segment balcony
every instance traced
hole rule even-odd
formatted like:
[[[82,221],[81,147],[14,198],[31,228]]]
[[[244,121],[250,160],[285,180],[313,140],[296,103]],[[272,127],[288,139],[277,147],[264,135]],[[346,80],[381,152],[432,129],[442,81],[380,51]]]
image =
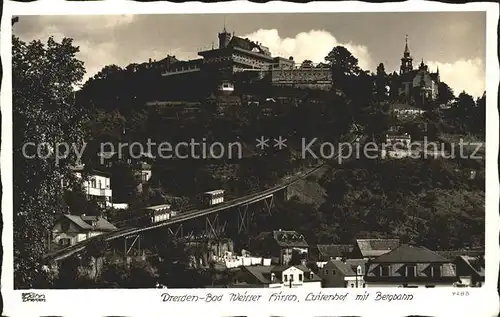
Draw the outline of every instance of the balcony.
[[[93,196],[99,196],[108,197],[112,197],[112,190],[108,188],[87,188],[87,194]]]

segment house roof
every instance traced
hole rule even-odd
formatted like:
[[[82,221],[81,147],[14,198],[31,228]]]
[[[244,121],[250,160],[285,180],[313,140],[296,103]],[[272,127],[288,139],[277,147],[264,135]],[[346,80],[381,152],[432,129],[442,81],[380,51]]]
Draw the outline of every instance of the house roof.
[[[229,44],[230,47],[235,47],[250,51],[254,50],[256,48],[259,52],[261,54],[265,55],[269,55],[268,49],[250,40],[245,38],[246,39],[237,36],[233,36],[230,41]]]
[[[66,218],[76,224],[80,228],[84,230],[108,231],[117,230],[117,228],[112,224],[105,219],[101,217],[93,216],[87,216],[67,215],[62,216]],[[92,221],[96,221],[96,225],[93,227],[91,223]]]
[[[460,256],[466,256],[475,257],[483,255],[483,257],[485,253],[484,249],[472,249],[468,250],[455,250],[437,251],[435,252],[442,256],[449,259],[454,259]]]
[[[328,256],[333,257],[341,257],[348,253],[352,252],[353,248],[353,245],[340,245],[331,244],[327,245],[317,245],[317,248],[320,255]]]
[[[276,231],[273,231],[273,236],[274,240],[278,243],[279,246],[284,247],[308,247],[308,245],[303,235],[295,231],[274,230]]]
[[[470,267],[470,269],[483,278],[485,274],[484,260],[482,260],[478,257],[466,256],[459,256],[457,260],[459,260],[463,261],[466,265]]]
[[[399,239],[357,239],[356,244],[361,252],[362,256],[366,257],[379,256],[388,252],[398,247],[400,243]]]
[[[451,262],[450,260],[440,255],[439,254],[424,247],[420,247],[406,244],[403,244],[395,249],[376,258],[371,261],[373,263],[431,263],[435,262],[444,263]]]
[[[292,267],[292,265],[281,266],[268,266],[256,265],[254,266],[246,266],[242,268],[248,272],[254,277],[262,284],[267,284],[271,283],[271,273],[281,273],[286,270]],[[311,279],[311,275],[305,274],[304,277],[304,281],[319,281],[322,279],[314,274],[313,274]],[[300,270],[305,273],[309,273],[312,271],[306,267],[302,265],[293,265],[296,268]],[[277,283],[281,283],[280,275],[275,276]]]
[[[365,271],[365,265],[367,261],[365,260],[346,260],[345,262],[340,260],[331,260],[328,264],[334,267],[345,276],[355,276],[357,272],[357,267],[361,265],[361,274],[364,275]]]

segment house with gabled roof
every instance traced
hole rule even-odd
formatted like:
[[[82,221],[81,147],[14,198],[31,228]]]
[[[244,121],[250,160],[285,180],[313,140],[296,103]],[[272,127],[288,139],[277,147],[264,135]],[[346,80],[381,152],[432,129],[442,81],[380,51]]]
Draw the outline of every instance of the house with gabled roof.
[[[412,287],[410,288],[423,287],[429,288],[438,287],[451,287],[457,282],[455,267],[451,260],[445,258],[437,253],[426,248],[407,244],[403,244],[395,249],[378,257],[367,261],[364,279],[367,287]]]
[[[290,265],[268,266],[257,265],[253,266],[246,266],[241,268],[240,274],[238,274],[236,283],[240,285],[245,285],[245,287],[279,288],[300,288],[304,287],[311,288],[321,288],[321,278],[315,274],[308,268],[302,265]]]
[[[340,260],[350,257],[354,247],[352,244],[318,244],[314,249],[315,256],[318,261],[323,262],[321,261]]]
[[[62,247],[70,246],[95,236],[118,229],[115,226],[102,217],[96,216],[89,216],[83,215],[79,216],[75,215],[62,215],[56,222],[52,230],[52,242]]]
[[[344,260],[329,260],[323,267],[319,269],[318,275],[322,278],[324,288],[332,287],[337,288],[360,288],[365,287],[364,277],[367,260],[361,259],[348,259]]]
[[[400,239],[356,239],[350,258],[357,259],[365,259],[374,258],[391,251],[396,248],[400,245]]]
[[[283,230],[275,230],[271,232],[263,232],[258,235],[254,243],[252,251],[264,257],[268,257],[272,259],[274,263],[282,265],[288,265],[294,253],[303,263],[308,257],[309,245],[302,234],[292,230]]]
[[[485,280],[485,265],[484,254],[477,256],[472,256],[462,255],[455,258],[454,264],[455,264],[458,281],[456,287],[480,287],[484,284]]]

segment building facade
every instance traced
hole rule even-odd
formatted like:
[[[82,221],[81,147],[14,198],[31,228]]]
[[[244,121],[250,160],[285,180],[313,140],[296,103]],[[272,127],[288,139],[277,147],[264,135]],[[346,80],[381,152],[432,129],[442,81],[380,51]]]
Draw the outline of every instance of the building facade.
[[[309,67],[303,67],[297,66],[293,58],[273,57],[268,47],[247,38],[242,38],[230,33],[224,28],[218,35],[218,48],[213,45],[210,49],[202,50],[198,54],[203,58],[186,61],[181,61],[172,56],[168,56],[164,59],[156,63],[155,67],[163,69],[162,76],[166,77],[190,73],[195,73],[207,83],[216,82],[213,88],[226,95],[231,94],[234,90],[234,74],[242,72],[255,72],[260,79],[268,78],[271,85],[302,88],[329,89],[332,84],[332,77],[330,69],[325,64]]]
[[[277,230],[270,232],[264,232],[258,235],[253,249],[261,256],[272,258],[273,262],[282,265],[288,265],[295,255],[300,262],[305,262],[307,260],[308,256],[309,247],[303,235],[295,231],[281,230]]]
[[[88,216],[84,215],[80,216],[74,215],[62,215],[56,222],[52,230],[52,242],[62,247],[70,246],[95,236],[118,229],[115,226],[102,217],[94,216]]]
[[[74,174],[77,178],[82,179],[82,184],[83,190],[86,195],[88,200],[96,201],[101,208],[112,207],[112,198],[111,179],[110,175],[104,172],[97,171],[93,171],[86,177],[83,176],[83,166],[78,166],[72,168]]]
[[[395,249],[374,259],[369,260],[366,265],[366,269],[364,278],[366,287],[405,287],[414,288],[423,287],[427,288],[442,287],[450,287],[454,286],[457,280],[454,263],[448,259],[428,249],[421,247],[404,244]]]
[[[321,288],[321,278],[319,277],[306,267],[302,265],[287,266],[268,266],[256,265],[242,267],[237,277],[236,286],[270,288]]]
[[[365,287],[364,277],[366,260],[329,260],[323,267],[319,269],[318,275],[323,279],[323,287],[342,288],[361,288]]]
[[[428,66],[424,63],[423,58],[417,69],[414,69],[413,64],[413,58],[411,55],[408,44],[408,38],[406,38],[405,48],[401,62],[399,76],[395,82],[397,95],[400,101],[412,104],[423,104],[430,101],[436,100],[438,96],[438,85],[440,81],[439,69],[434,73],[429,70]]]

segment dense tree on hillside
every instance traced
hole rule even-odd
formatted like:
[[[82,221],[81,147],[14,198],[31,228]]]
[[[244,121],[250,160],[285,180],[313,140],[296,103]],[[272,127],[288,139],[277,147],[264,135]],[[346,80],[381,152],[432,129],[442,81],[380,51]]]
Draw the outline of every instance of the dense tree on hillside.
[[[61,180],[68,179],[71,172],[68,166],[76,161],[74,152],[57,164],[53,157],[43,158],[27,158],[22,154],[23,145],[30,141],[39,144],[43,142],[73,144],[81,147],[85,134],[84,128],[85,112],[73,104],[73,85],[82,80],[84,73],[83,63],[74,57],[78,51],[71,39],[66,38],[57,43],[51,36],[45,44],[39,41],[26,43],[13,36],[12,58],[13,96],[13,155],[14,173],[13,177],[14,197],[14,256],[15,288],[36,287],[37,280],[40,276],[40,260],[45,251],[45,243],[48,231],[53,224],[54,216],[62,211],[61,200],[62,195]],[[51,150],[46,147],[45,151]]]
[[[377,98],[378,100],[382,100],[386,99],[386,86],[388,85],[387,76],[384,65],[385,64],[381,63],[377,66],[375,82],[376,88],[376,92]]]
[[[313,68],[314,66],[312,61],[310,60],[304,60],[301,65],[300,67],[303,68]]]
[[[444,82],[441,81],[438,85],[438,101],[442,104],[447,104],[455,99],[454,93],[452,89]]]
[[[336,46],[331,50],[325,58],[325,60],[331,68],[334,79],[341,78],[345,76],[356,76],[360,74],[361,70],[358,64],[358,59],[354,57],[348,49],[343,46]]]

